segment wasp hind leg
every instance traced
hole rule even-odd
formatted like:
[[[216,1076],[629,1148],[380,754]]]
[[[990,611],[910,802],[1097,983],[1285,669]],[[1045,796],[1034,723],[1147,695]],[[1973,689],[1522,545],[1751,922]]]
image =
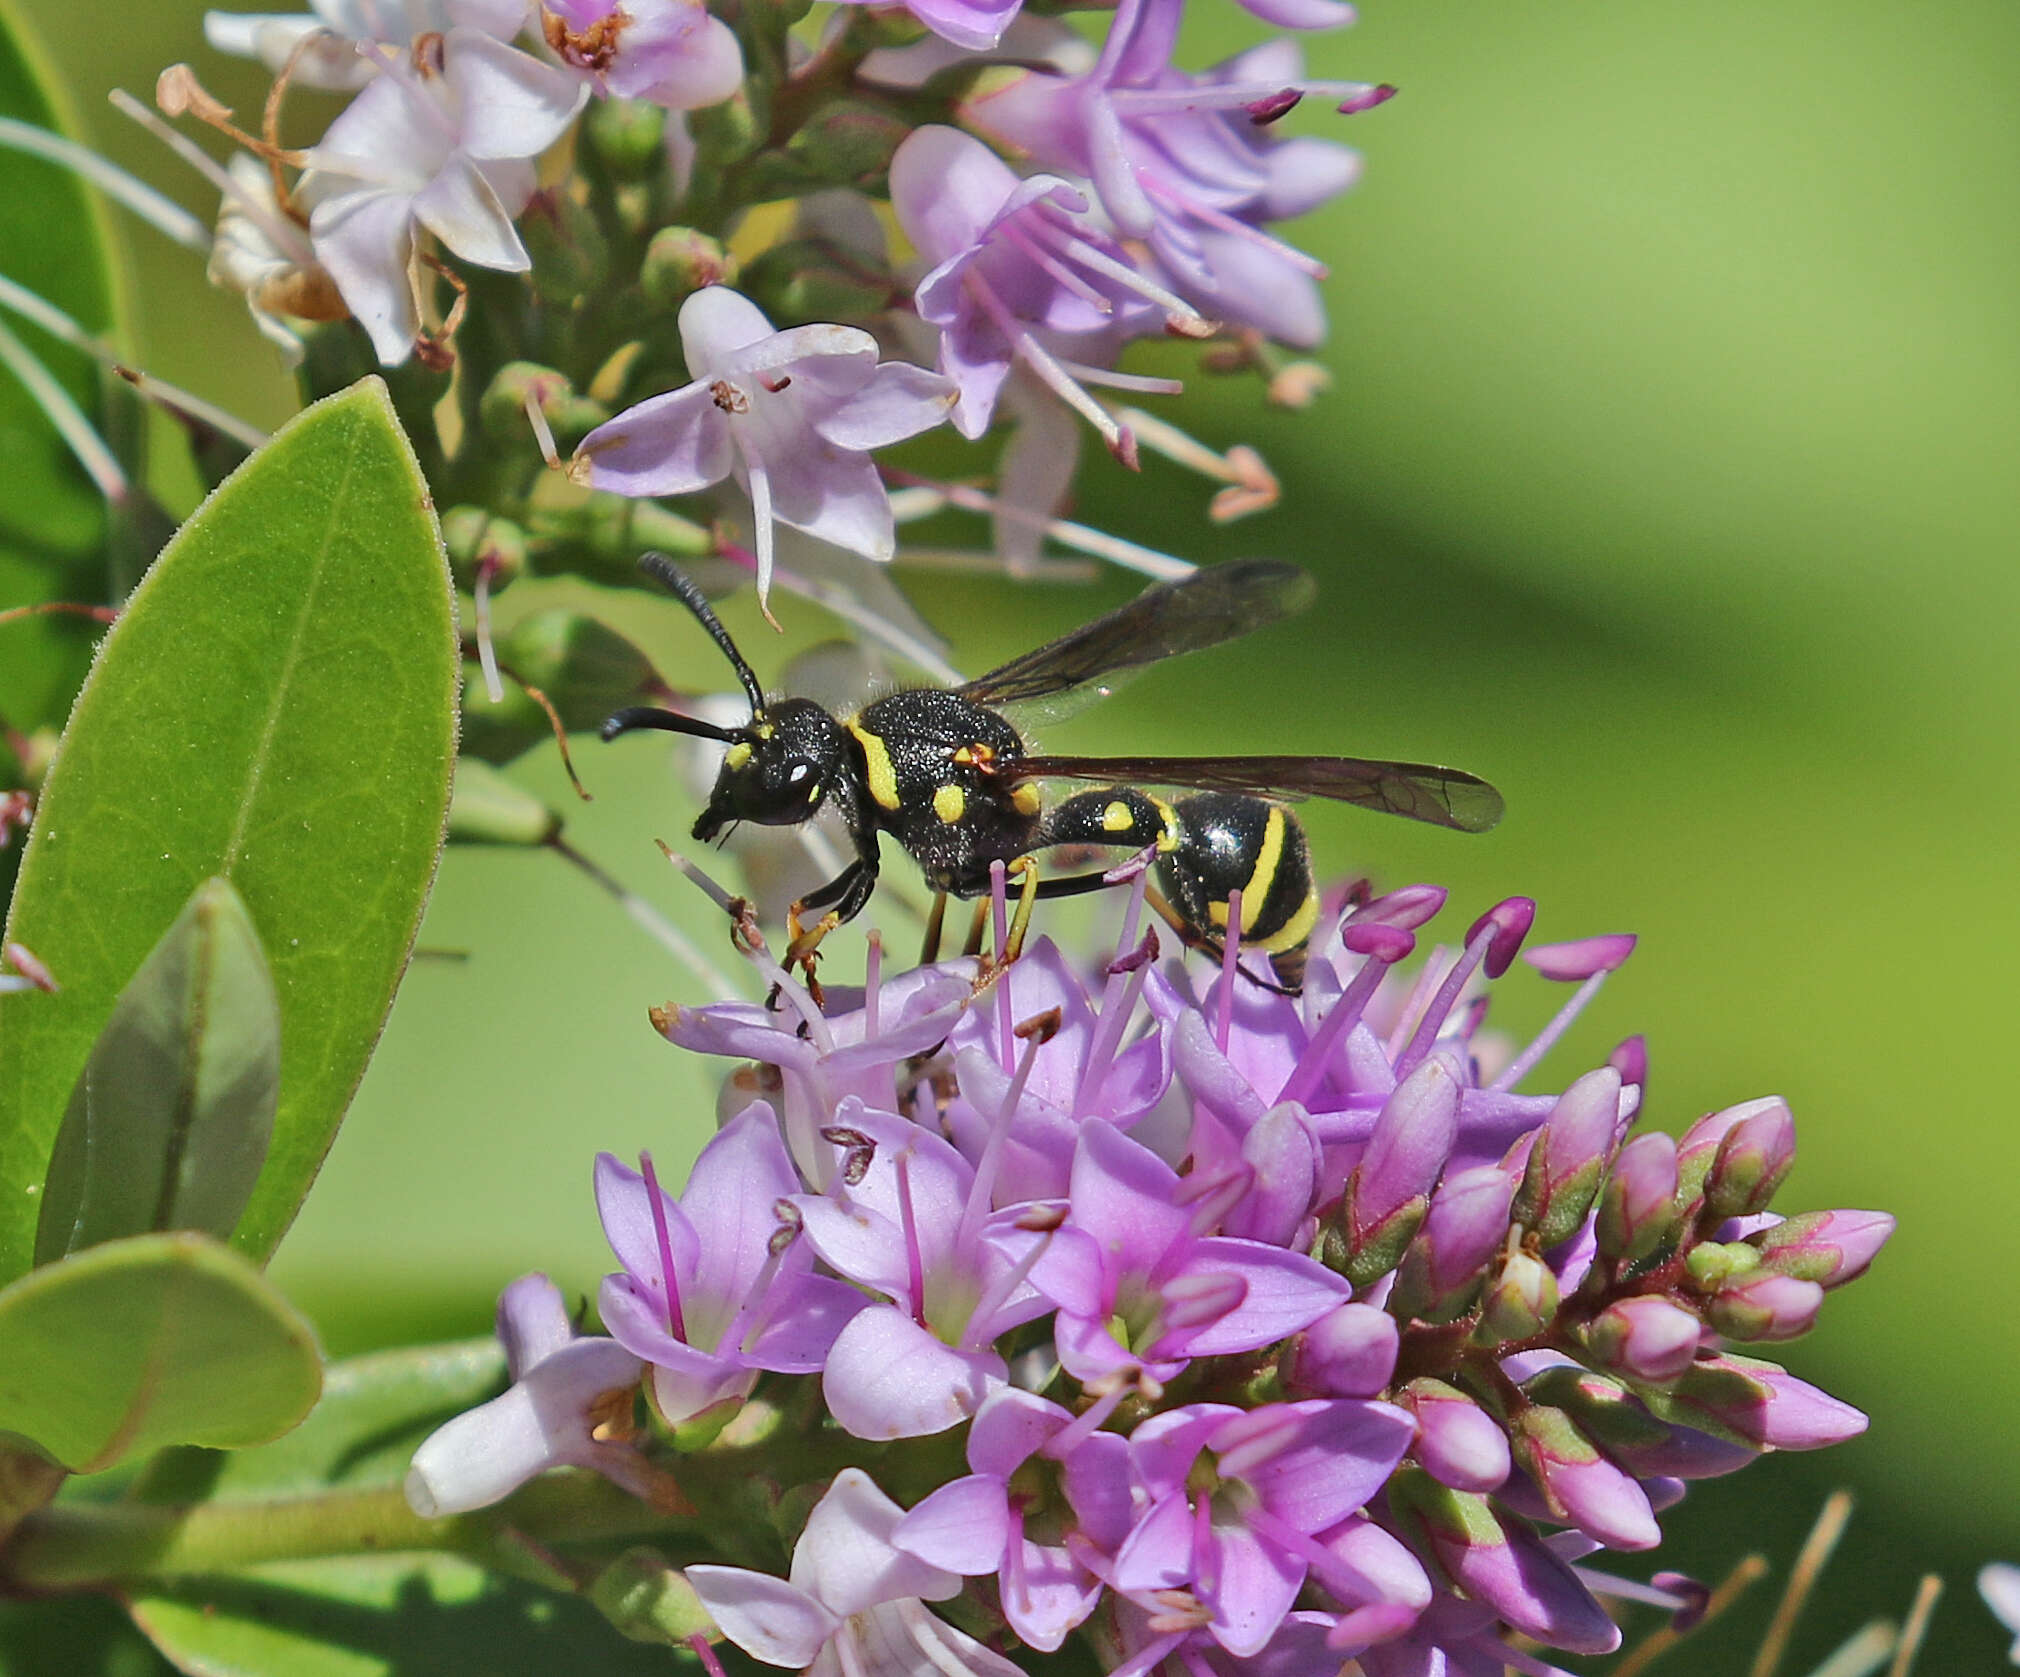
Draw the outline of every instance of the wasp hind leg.
[[[863,860],[851,864],[834,880],[792,904],[788,912],[789,941],[782,964],[789,973],[796,965],[802,970],[808,990],[817,1007],[824,1007],[824,998],[815,972],[821,943],[829,933],[861,911],[875,890],[877,871]],[[816,909],[827,910],[810,926],[804,925],[805,912]]]

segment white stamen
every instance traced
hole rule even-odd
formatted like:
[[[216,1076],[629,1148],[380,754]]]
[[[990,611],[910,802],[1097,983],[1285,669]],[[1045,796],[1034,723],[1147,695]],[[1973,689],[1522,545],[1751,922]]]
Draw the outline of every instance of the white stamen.
[[[129,483],[111,450],[65,390],[12,331],[0,323],[0,362],[13,372],[109,503],[123,504],[129,493]]]

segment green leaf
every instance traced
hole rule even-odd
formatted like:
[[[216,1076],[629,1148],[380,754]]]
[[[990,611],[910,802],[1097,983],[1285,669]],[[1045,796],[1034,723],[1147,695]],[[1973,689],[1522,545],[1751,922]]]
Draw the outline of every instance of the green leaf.
[[[269,1255],[311,1183],[372,1050],[410,950],[441,845],[454,751],[457,656],[449,578],[428,494],[378,380],[370,379],[300,414],[205,503],[162,554],[104,644],[41,796],[6,934],[37,952],[64,986],[61,994],[0,999],[0,1283],[30,1263],[42,1184],[66,1102],[121,991],[200,882],[214,875],[231,880],[258,928],[281,1008],[281,1083],[271,1151],[232,1244],[257,1260]]]
[[[0,374],[0,574],[0,606],[50,599],[105,601],[108,583],[102,551],[107,521],[105,503],[29,396],[8,371]],[[116,337],[123,331],[124,301],[115,283],[108,225],[95,197],[76,177],[54,163],[10,150],[0,154],[0,270],[89,328]],[[0,628],[0,716],[22,730],[58,723],[87,667],[96,627],[75,618],[45,617]],[[74,135],[78,127],[57,79],[13,0],[0,0],[0,116]],[[88,415],[100,406],[100,377],[87,358],[16,319],[10,323]]]
[[[175,1443],[230,1448],[267,1441],[298,1423],[314,1403],[321,1384],[321,1361],[312,1329],[245,1259],[201,1234],[148,1234],[103,1244],[34,1271],[0,1292],[0,1429],[25,1435],[75,1472],[93,1472]]]
[[[268,1151],[280,1079],[280,1019],[272,981],[256,930],[230,882],[214,877],[199,889],[120,996],[73,1092],[45,1183],[35,1257],[38,1265],[105,1240],[143,1232],[191,1229],[228,1240],[244,1211]]]
[[[133,1620],[181,1670],[210,1677],[378,1677],[425,1670],[432,1677],[491,1677],[503,1671],[589,1669],[619,1677],[677,1669],[665,1652],[628,1645],[586,1602],[536,1588],[460,1555],[409,1553],[266,1563],[233,1572],[150,1585],[129,1596]],[[227,1454],[198,1450],[173,1451],[151,1466],[133,1494],[149,1501],[286,1502],[329,1489],[358,1492],[400,1484],[415,1446],[441,1422],[495,1395],[505,1378],[502,1351],[489,1339],[378,1352],[331,1365],[322,1399],[305,1423],[271,1444]]]

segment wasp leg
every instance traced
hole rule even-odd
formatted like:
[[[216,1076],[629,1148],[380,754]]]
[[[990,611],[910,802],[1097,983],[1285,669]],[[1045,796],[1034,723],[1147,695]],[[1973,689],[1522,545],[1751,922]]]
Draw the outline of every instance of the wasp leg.
[[[1027,855],[1011,860],[1007,871],[1019,879],[1019,899],[1004,946],[999,955],[1004,965],[1016,960],[1021,952],[1040,885],[1038,865],[1033,857]]]
[[[1153,886],[1146,890],[1145,901],[1172,929],[1186,947],[1200,951],[1218,963],[1225,955],[1225,945],[1222,940],[1204,933],[1186,921],[1174,906]],[[1289,997],[1301,995],[1301,987],[1289,987],[1263,979],[1260,975],[1238,963],[1236,969],[1245,980],[1268,992]]]
[[[948,893],[936,890],[927,920],[920,959],[920,965],[930,965],[938,960],[948,897]]]
[[[782,964],[789,971],[796,965],[803,969],[810,994],[818,1007],[824,1003],[815,972],[820,943],[834,929],[860,912],[873,893],[877,878],[876,870],[862,859],[851,864],[835,879],[791,905],[788,915],[789,940]],[[808,909],[829,909],[810,928],[803,925],[803,916]]]
[[[989,911],[989,901],[985,896],[976,900],[971,917],[971,924],[962,950],[965,957],[979,957],[982,951]]]

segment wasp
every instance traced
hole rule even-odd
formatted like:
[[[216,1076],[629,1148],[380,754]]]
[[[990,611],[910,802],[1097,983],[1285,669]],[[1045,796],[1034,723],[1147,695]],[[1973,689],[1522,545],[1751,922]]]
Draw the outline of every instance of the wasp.
[[[804,696],[770,698],[697,586],[664,555],[647,554],[640,564],[689,609],[731,664],[752,708],[748,723],[729,729],[661,707],[627,707],[605,721],[602,738],[650,728],[713,740],[727,748],[711,795],[691,834],[708,843],[736,821],[793,826],[832,806],[853,842],[854,858],[837,877],[792,905],[790,959],[808,964],[822,936],[864,909],[879,878],[881,834],[894,838],[943,897],[987,894],[996,863],[1021,875],[1020,925],[1034,896],[1064,896],[1109,883],[1102,873],[1037,879],[1034,853],[1070,844],[1154,851],[1161,894],[1151,901],[1187,944],[1221,955],[1232,920],[1243,946],[1264,950],[1281,991],[1297,994],[1319,905],[1305,836],[1288,804],[1311,795],[1471,833],[1492,828],[1504,808],[1494,787],[1465,772],[1419,763],[1319,756],[1097,757],[1033,753],[1003,709],[1103,692],[1120,676],[1142,666],[1232,640],[1303,609],[1316,591],[1307,572],[1269,559],[1231,562],[1152,586],[1124,606],[956,688],[899,689],[843,716]],[[1048,802],[1046,781],[1103,783]],[[1169,799],[1148,787],[1189,789]]]

